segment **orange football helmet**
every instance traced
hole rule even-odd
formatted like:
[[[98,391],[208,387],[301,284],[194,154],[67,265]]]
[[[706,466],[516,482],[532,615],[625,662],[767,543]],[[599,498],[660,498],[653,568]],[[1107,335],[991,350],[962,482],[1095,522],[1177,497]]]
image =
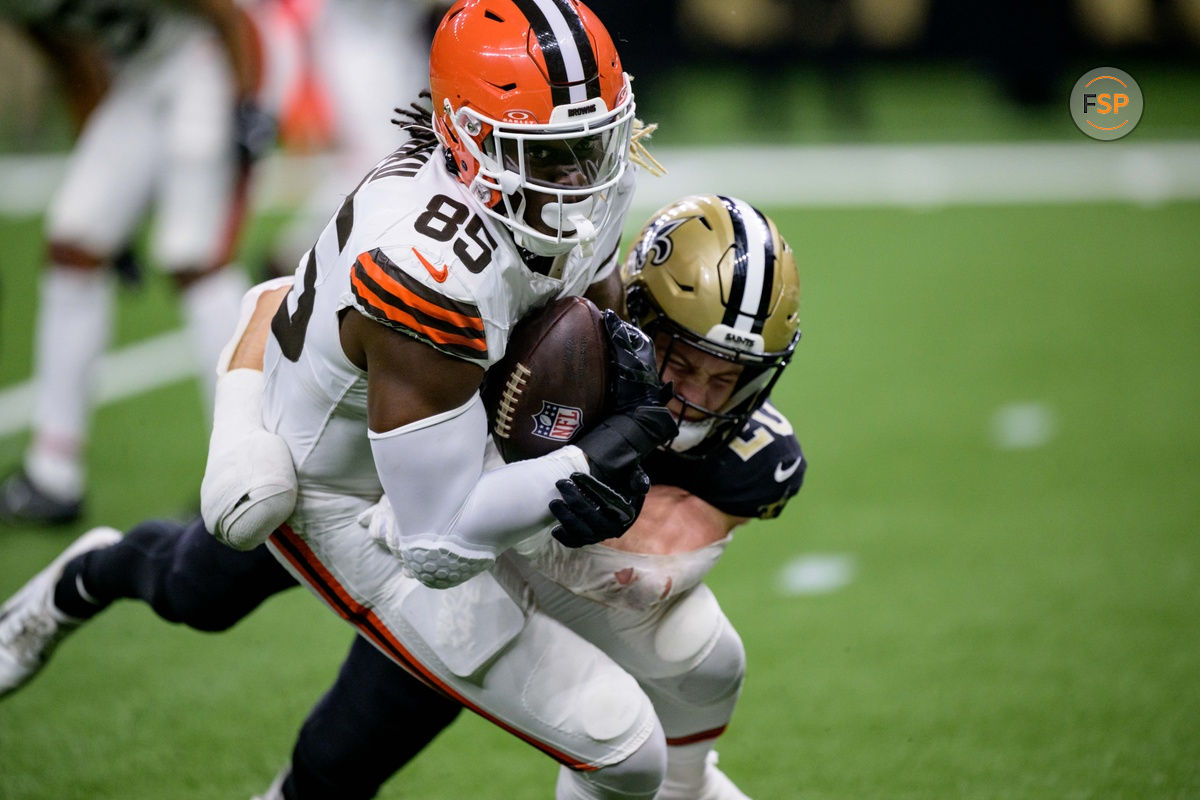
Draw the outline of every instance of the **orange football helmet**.
[[[608,32],[590,9],[575,0],[460,0],[446,13],[435,34],[430,53],[430,85],[435,133],[452,158],[454,171],[488,213],[510,228],[518,245],[540,255],[555,255],[592,240],[611,214],[607,194],[628,168],[634,105],[630,84]]]

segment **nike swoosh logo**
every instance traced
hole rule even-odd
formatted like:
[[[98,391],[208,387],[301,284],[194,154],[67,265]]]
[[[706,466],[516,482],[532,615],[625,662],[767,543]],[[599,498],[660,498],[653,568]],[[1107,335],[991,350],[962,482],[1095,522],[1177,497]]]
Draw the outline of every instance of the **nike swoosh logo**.
[[[786,468],[782,461],[775,467],[774,476],[776,482],[782,483],[791,477],[796,472],[802,460],[798,457],[791,465]]]
[[[424,266],[430,275],[436,282],[441,283],[446,282],[448,275],[448,265],[444,265],[440,268],[435,268],[433,264],[429,261],[413,246],[412,251],[417,258]]]

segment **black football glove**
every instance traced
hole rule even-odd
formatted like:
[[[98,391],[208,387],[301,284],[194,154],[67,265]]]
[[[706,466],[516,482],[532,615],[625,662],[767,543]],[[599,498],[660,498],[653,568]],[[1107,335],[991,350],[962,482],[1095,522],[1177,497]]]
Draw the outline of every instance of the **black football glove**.
[[[671,396],[670,388],[662,386],[659,378],[653,344],[642,331],[621,319],[610,310],[605,310],[603,318],[609,344],[610,400],[611,415],[594,426],[575,443],[587,456],[594,476],[609,487],[622,487],[629,483],[641,460],[678,433],[676,419],[664,404]]]
[[[274,144],[277,136],[277,124],[275,118],[253,101],[244,99],[239,101],[235,109],[234,124],[234,144],[239,165],[244,168],[249,167],[267,153]]]
[[[613,413],[619,413],[647,404],[662,404],[660,397],[661,385],[653,343],[646,334],[633,325],[623,320],[611,310],[604,310],[603,320],[609,344],[610,398],[610,408]]]
[[[566,547],[576,548],[621,536],[631,527],[640,511],[650,484],[649,477],[638,467],[631,475],[627,492],[623,494],[585,473],[574,473],[571,478],[558,481],[556,486],[563,498],[551,501],[549,508],[559,522],[552,530],[552,535]]]
[[[679,433],[675,417],[664,405],[644,405],[604,419],[585,434],[575,443],[587,456],[593,475],[610,486],[622,486],[645,457]]]

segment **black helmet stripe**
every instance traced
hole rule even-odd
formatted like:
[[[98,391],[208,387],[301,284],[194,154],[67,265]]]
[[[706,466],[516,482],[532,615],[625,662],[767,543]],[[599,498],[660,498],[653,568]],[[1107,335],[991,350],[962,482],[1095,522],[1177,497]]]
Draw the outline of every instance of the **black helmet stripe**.
[[[769,313],[775,267],[774,244],[766,218],[756,209],[743,201],[718,195],[730,217],[734,235],[734,270],[725,312],[722,322],[736,329],[760,334]]]
[[[547,64],[554,105],[582,102],[600,96],[599,73],[591,41],[575,7],[567,0],[514,0],[515,4],[527,19],[537,39]]]

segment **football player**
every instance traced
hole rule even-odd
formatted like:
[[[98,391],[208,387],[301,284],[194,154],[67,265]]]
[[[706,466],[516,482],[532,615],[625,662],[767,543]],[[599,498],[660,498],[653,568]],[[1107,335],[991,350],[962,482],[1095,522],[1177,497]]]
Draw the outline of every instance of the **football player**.
[[[679,435],[643,462],[653,484],[638,519],[623,536],[573,550],[550,538],[542,546],[508,556],[532,589],[541,609],[611,657],[635,679],[650,698],[667,737],[667,769],[659,800],[744,800],[745,796],[716,766],[714,742],[727,726],[740,692],[746,659],[742,643],[703,580],[731,540],[733,529],[751,519],[774,519],[801,486],[807,465],[790,422],[768,401],[769,394],[798,344],[799,281],[793,253],[771,220],[741,199],[708,195],[687,197],[658,210],[642,230],[624,263],[623,276],[630,317],[654,339],[663,380],[675,388],[669,406],[679,419]],[[303,725],[289,771],[329,787],[364,774],[375,776],[399,769],[406,760],[371,742],[385,742],[397,716],[383,704],[363,704],[370,691],[371,664],[380,658],[357,642],[337,681]],[[394,535],[386,498],[371,515],[372,535],[388,542]],[[596,510],[580,504],[558,518],[565,527],[588,531]],[[354,728],[353,746],[338,742],[331,732]],[[273,797],[291,797],[285,769]]]
[[[617,246],[635,177],[629,162],[634,118],[633,92],[608,33],[590,10],[574,0],[460,0],[447,13],[434,36],[430,54],[431,127],[377,166],[346,199],[296,272],[294,284],[273,320],[264,360],[262,422],[285,443],[298,481],[294,509],[266,544],[290,573],[395,662],[457,701],[561,762],[559,798],[651,798],[662,783],[666,741],[648,697],[615,661],[539,609],[509,554],[556,521],[549,504],[568,491],[603,505],[590,531],[558,530],[559,538],[577,546],[624,532],[649,485],[639,461],[677,431],[673,416],[661,403],[652,346],[639,331],[610,314],[604,320],[620,381],[614,382],[614,412],[573,444],[545,456],[485,470],[487,423],[479,391],[485,369],[502,357],[510,330],[527,312],[555,297],[577,295],[606,280],[618,285]],[[206,518],[217,535],[238,546],[256,546],[268,525],[246,538],[240,520],[258,501],[255,492],[229,491],[207,480]],[[394,533],[383,548],[357,520],[387,492],[394,510]],[[226,483],[221,444],[210,445],[209,474]],[[578,701],[563,705],[561,686]]]
[[[547,612],[601,648],[634,676],[649,696],[668,737],[666,779],[660,798],[744,798],[715,764],[712,746],[732,714],[745,668],[741,642],[701,580],[727,545],[733,528],[750,518],[773,518],[801,485],[806,465],[791,426],[766,398],[798,342],[798,281],[793,255],[772,222],[748,204],[730,197],[687,197],[655,213],[634,244],[623,268],[630,310],[655,338],[663,377],[674,382],[676,397],[669,405],[681,419],[681,435],[645,462],[654,482],[641,515],[626,536],[574,550],[548,538],[527,557],[511,556]],[[0,649],[0,691],[10,690],[34,673],[59,637],[120,596],[144,599],[163,617],[215,631],[235,623],[265,598],[295,583],[262,548],[240,553],[217,545],[197,522],[185,530],[175,523],[143,523],[110,547],[117,533],[101,529],[80,541],[78,558],[65,553],[4,608],[0,642],[15,640],[20,615],[45,621],[39,650]],[[265,797],[373,797],[383,782],[456,717],[458,705],[407,676],[363,637],[356,638],[334,685],[305,720],[288,767]],[[233,356],[233,367],[257,367],[276,296],[267,293]],[[246,452],[260,455],[272,445],[252,413],[237,427]],[[389,513],[370,515],[376,538],[391,536]],[[586,528],[587,506],[575,505],[578,515],[562,524]],[[215,436],[232,421],[217,419]]]
[[[257,46],[249,18],[229,0],[193,0],[168,5],[151,0],[52,2],[5,2],[0,12],[28,31],[60,73],[82,127],[63,180],[47,213],[47,267],[43,275],[35,335],[33,436],[21,469],[0,485],[0,519],[15,523],[61,524],[79,518],[85,485],[84,454],[95,368],[109,337],[113,301],[113,267],[128,252],[140,223],[152,208],[156,219],[151,244],[153,257],[174,279],[199,363],[210,366],[231,333],[247,282],[239,270],[227,268],[245,208],[246,164],[271,138],[271,129],[253,101],[258,77]]]

